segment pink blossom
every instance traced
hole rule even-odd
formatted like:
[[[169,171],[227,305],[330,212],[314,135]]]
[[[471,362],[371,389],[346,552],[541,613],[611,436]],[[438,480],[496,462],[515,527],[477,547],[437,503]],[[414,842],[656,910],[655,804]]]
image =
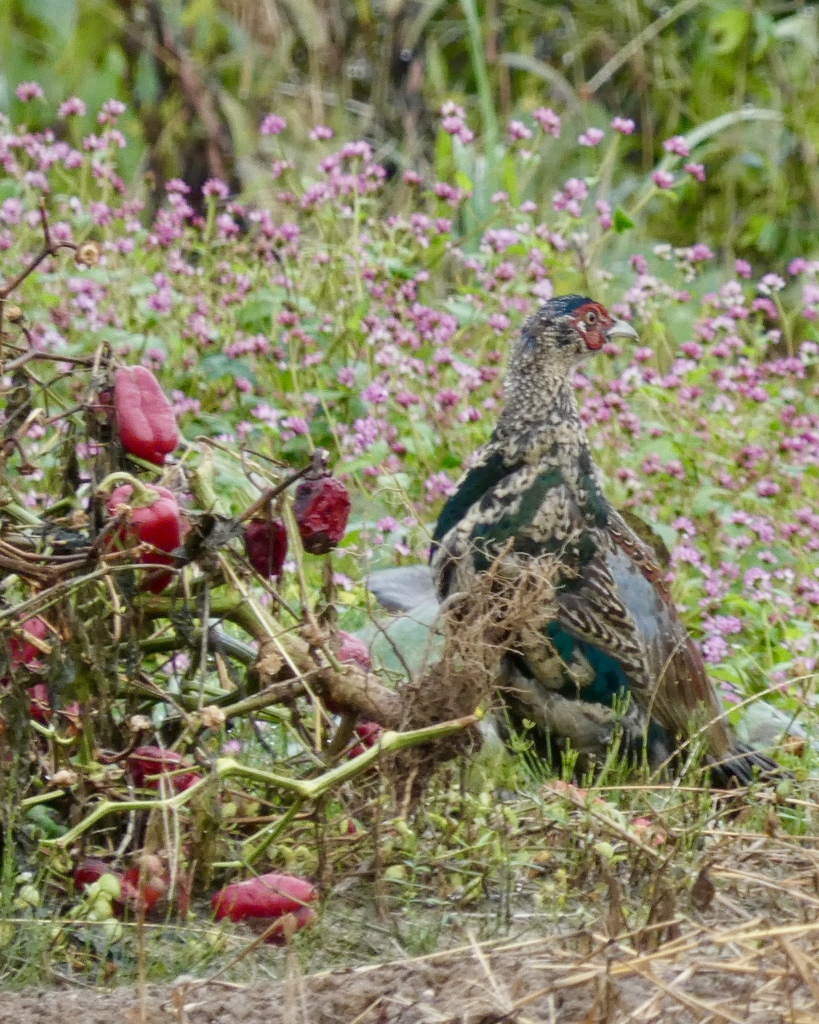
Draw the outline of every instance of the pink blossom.
[[[682,136],[676,135],[664,141],[663,148],[667,153],[672,153],[682,157],[686,157],[690,155],[690,150],[686,141]]]
[[[452,100],[447,100],[441,107],[440,113],[442,117],[453,116],[459,117],[461,120],[465,120],[466,114],[464,108],[459,105]]]
[[[445,472],[441,471],[433,474],[425,481],[425,488],[427,501],[431,503],[435,501],[439,498],[448,497],[455,493],[457,488],[454,482]]]
[[[331,140],[335,134],[333,129],[331,127],[324,125],[315,125],[310,132],[310,138],[316,141]]]
[[[761,294],[769,296],[784,289],[786,285],[785,281],[777,274],[771,273],[763,276],[757,286],[758,290]]]
[[[703,243],[697,243],[690,247],[686,255],[688,261],[692,263],[702,262],[710,260],[714,258],[714,253],[708,246]]]
[[[389,396],[389,391],[383,384],[377,381],[372,381],[362,393],[361,396],[364,401],[376,405],[385,403]]]
[[[39,171],[27,171],[22,178],[29,187],[37,189],[45,193],[49,193],[50,189],[46,175]]]
[[[282,427],[289,431],[294,435],[309,435],[309,426],[307,422],[303,417],[295,416],[288,416],[281,420]]]
[[[591,127],[578,137],[578,145],[591,148],[597,147],[602,141],[605,135],[604,131],[595,127]]]
[[[614,131],[626,136],[630,135],[634,132],[636,127],[635,122],[631,119],[617,116],[611,121],[611,127]]]
[[[71,97],[61,103],[58,109],[58,115],[62,118],[68,117],[74,115],[84,116],[87,111],[86,104],[80,99],[76,97]]]
[[[761,497],[770,497],[779,493],[781,489],[779,484],[768,478],[766,478],[759,481],[756,486],[756,492]]]
[[[532,139],[533,135],[532,131],[521,121],[517,120],[512,120],[509,124],[509,134],[515,141]]]
[[[218,199],[226,199],[229,194],[229,186],[223,181],[216,178],[211,178],[206,181],[202,188],[202,194],[206,197],[214,197]]]
[[[561,128],[561,117],[549,108],[540,107],[532,112],[532,116],[540,125],[543,131],[556,138],[560,136]]]
[[[114,125],[120,115],[124,113],[127,107],[122,101],[113,98],[104,102],[100,111],[97,116],[98,123],[102,125]]]
[[[371,661],[368,647],[363,641],[347,632],[339,629],[338,636],[340,643],[337,653],[338,660],[343,663],[350,663],[357,664],[365,670],[370,669]]]
[[[747,261],[740,259],[736,260],[734,265],[737,275],[745,279],[749,279],[752,275],[752,267]]]
[[[487,322],[490,327],[494,330],[496,334],[501,334],[506,331],[511,327],[511,320],[505,315],[496,311],[496,313],[491,314]]]
[[[657,170],[652,176],[654,183],[659,189],[666,190],[671,188],[674,184],[674,176],[669,171],[663,170]]]
[[[442,108],[443,119],[441,125],[444,131],[454,137],[456,137],[465,145],[473,141],[474,137],[474,133],[467,126],[463,109],[453,103],[445,104]]]
[[[262,121],[260,127],[260,133],[263,135],[277,136],[281,134],[287,126],[287,122],[283,117],[273,114],[269,114]]]
[[[15,91],[17,98],[22,102],[27,102],[37,99],[44,99],[44,92],[41,86],[37,82],[32,81],[19,84]]]
[[[612,227],[614,223],[610,204],[601,199],[596,201],[595,205],[598,213],[598,222],[605,231]]]
[[[689,162],[684,165],[684,170],[698,181],[702,183],[706,178],[704,165],[700,163]]]
[[[464,126],[464,122],[462,118],[452,115],[442,119],[441,126],[446,133],[452,135],[458,135]]]
[[[710,664],[718,664],[723,661],[730,653],[730,649],[726,641],[720,636],[716,635],[712,635],[705,640],[702,644],[702,651],[704,660]]]
[[[433,187],[434,193],[442,200],[453,206],[457,206],[466,198],[464,193],[459,189],[445,182],[437,182]]]
[[[548,278],[544,278],[533,285],[530,290],[532,294],[543,302],[549,301],[554,296],[554,287],[552,283]]]

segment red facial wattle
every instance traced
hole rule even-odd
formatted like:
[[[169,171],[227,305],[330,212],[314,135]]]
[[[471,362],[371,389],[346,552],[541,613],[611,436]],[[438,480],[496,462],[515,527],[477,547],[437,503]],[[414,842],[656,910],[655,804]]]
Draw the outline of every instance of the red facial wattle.
[[[586,345],[588,349],[595,351],[599,350],[604,343],[605,339],[601,332],[598,330],[588,330],[585,336]]]
[[[597,351],[602,347],[606,340],[606,332],[613,325],[613,320],[607,309],[598,303],[587,303],[575,311],[574,322],[578,331],[582,336],[588,350]]]

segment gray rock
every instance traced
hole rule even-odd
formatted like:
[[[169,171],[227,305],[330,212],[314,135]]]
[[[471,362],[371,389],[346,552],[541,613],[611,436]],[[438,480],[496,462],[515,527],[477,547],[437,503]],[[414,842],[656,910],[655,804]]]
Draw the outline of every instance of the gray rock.
[[[392,612],[409,611],[421,604],[433,600],[437,602],[431,572],[428,566],[421,564],[378,570],[371,574],[367,582],[367,587],[383,607]]]

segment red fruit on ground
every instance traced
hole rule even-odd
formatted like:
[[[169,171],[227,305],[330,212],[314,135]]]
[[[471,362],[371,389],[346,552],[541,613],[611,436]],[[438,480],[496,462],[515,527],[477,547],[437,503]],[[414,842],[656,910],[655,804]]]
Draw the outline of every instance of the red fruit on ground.
[[[175,413],[170,402],[151,371],[142,366],[128,366],[116,371],[114,386],[114,405],[117,427],[122,445],[128,453],[158,465],[163,465],[166,455],[174,451],[179,443],[179,433]]]
[[[121,515],[121,506],[128,506],[122,528],[118,530],[112,539],[112,548],[125,548],[141,543],[151,546],[153,550],[146,551],[139,559],[143,565],[172,565],[174,560],[170,553],[182,543],[182,523],[180,509],[175,495],[167,489],[158,485],[145,485],[147,490],[156,494],[156,500],[150,505],[132,505],[133,488],[129,483],[115,489],[110,496],[108,506],[109,516]],[[172,572],[151,573],[144,579],[142,588],[157,593],[166,588],[173,578]]]
[[[270,934],[264,941],[269,944],[284,945],[289,941],[290,936],[303,927],[310,925],[318,917],[311,907],[300,907],[298,910],[279,919]],[[288,926],[288,918],[292,918],[293,923]]]
[[[291,875],[270,873],[236,883],[232,883],[220,890],[212,897],[211,904],[217,921],[228,917],[233,923],[250,919],[274,919],[289,913],[297,914],[310,908],[304,906],[316,900],[317,892],[313,885],[306,880]]]
[[[138,864],[133,865],[127,870],[122,878],[122,896],[118,902],[135,912],[142,907],[145,913],[149,913],[158,901],[167,894],[169,882],[168,870],[164,863],[156,856],[145,857],[146,868],[144,881],[141,885],[142,865]]]
[[[343,537],[349,517],[351,502],[347,489],[341,481],[331,477],[323,477],[318,479],[302,481],[297,488],[293,508],[304,548],[308,553],[323,554],[335,547]]]
[[[104,861],[94,858],[90,858],[81,862],[74,872],[74,882],[76,886],[80,891],[84,891],[88,886],[104,875],[113,874],[122,881],[122,874],[109,867]]]
[[[170,787],[178,792],[186,790],[202,777],[195,771],[185,771],[181,769],[194,769],[192,762],[175,751],[167,750],[157,746],[148,745],[135,748],[128,756],[127,765],[136,787],[158,790],[160,786],[160,776],[165,776]]]
[[[167,866],[160,858],[154,855],[147,855],[123,873],[115,870],[103,861],[95,858],[86,859],[75,869],[74,882],[78,890],[82,892],[90,885],[106,875],[112,875],[117,878],[120,884],[120,895],[113,900],[116,916],[123,917],[126,911],[134,914],[142,907],[147,915],[162,897],[167,895],[169,883],[169,874]],[[144,882],[140,882],[143,860],[146,868]]]
[[[280,576],[287,551],[287,532],[283,522],[276,518],[270,519],[256,518],[248,521],[244,526],[243,536],[246,553],[249,561],[254,570],[266,579]]]

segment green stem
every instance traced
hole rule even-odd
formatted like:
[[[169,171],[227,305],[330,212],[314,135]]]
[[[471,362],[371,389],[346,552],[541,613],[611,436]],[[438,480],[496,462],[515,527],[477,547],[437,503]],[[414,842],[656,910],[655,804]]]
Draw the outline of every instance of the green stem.
[[[37,527],[43,527],[42,521],[28,509],[15,500],[12,499],[6,502],[0,500],[0,511],[9,513],[12,517],[26,525]]]
[[[129,473],[118,471],[111,474],[102,481],[97,488],[96,495],[103,497],[108,495],[118,484],[127,484],[133,488],[132,498],[137,500],[129,502],[132,507],[148,507],[160,500],[160,496],[156,490],[148,486]]]
[[[794,356],[794,350],[793,335],[790,322],[778,293],[774,293],[772,297],[777,310],[787,348],[788,354],[791,358]]]
[[[21,800],[19,805],[21,809],[27,809],[59,798],[65,795],[65,789],[57,789],[39,795]]]
[[[293,802],[288,810],[278,822],[272,823],[261,830],[243,844],[244,854],[241,860],[250,867],[268,848],[286,828],[302,808],[304,800],[298,799]],[[251,845],[255,840],[258,845]]]
[[[176,614],[187,610],[188,602],[172,597],[146,596],[137,599],[134,604],[147,618],[169,618]],[[230,588],[227,593],[211,597],[209,608],[210,618],[228,618],[242,626],[242,617],[239,613],[246,603],[245,598]]]
[[[465,717],[425,728],[401,733],[390,730],[383,733],[379,743],[356,757],[314,779],[302,780],[242,765],[230,758],[221,758],[216,762],[214,774],[199,780],[184,791],[166,799],[139,799],[120,802],[105,800],[99,804],[78,824],[59,838],[41,841],[44,846],[52,845],[67,848],[97,823],[112,813],[128,813],[134,811],[178,811],[213,782],[214,776],[219,779],[240,778],[294,794],[298,800],[315,800],[331,789],[361,774],[375,764],[384,754],[408,748],[458,733],[475,725],[479,719],[475,714]]]

